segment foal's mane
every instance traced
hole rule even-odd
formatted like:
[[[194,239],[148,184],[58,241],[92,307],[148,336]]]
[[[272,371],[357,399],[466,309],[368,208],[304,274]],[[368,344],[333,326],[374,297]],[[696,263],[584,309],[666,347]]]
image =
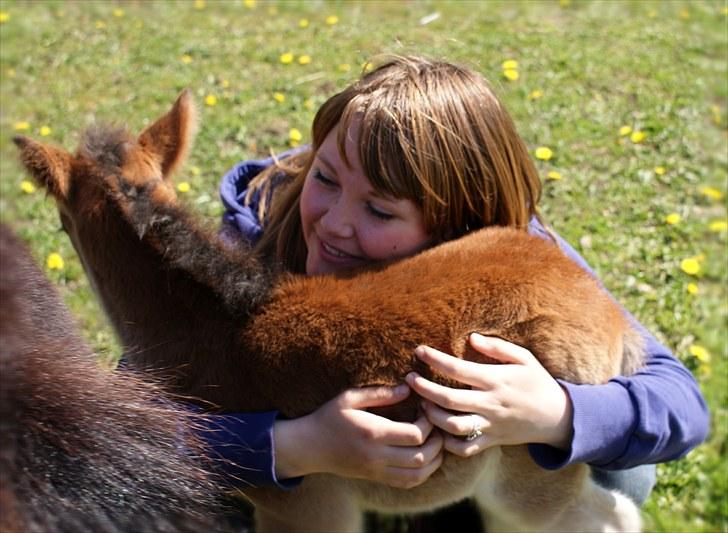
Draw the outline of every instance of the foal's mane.
[[[119,169],[124,162],[127,145],[136,141],[132,135],[125,127],[107,124],[99,124],[90,127],[84,133],[81,139],[79,150],[79,154],[99,163],[104,169],[109,170]]]

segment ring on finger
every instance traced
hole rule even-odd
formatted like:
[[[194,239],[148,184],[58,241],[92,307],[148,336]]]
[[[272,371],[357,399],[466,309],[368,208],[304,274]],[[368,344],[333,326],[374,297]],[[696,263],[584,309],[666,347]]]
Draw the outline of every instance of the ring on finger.
[[[471,441],[483,435],[483,432],[479,417],[475,415],[471,415],[472,423],[472,427],[470,431],[465,438],[466,441]]]

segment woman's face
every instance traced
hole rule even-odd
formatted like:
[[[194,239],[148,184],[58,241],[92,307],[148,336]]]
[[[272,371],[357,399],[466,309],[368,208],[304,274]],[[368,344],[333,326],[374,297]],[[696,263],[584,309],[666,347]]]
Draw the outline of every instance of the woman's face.
[[[300,213],[303,232],[308,251],[305,270],[308,275],[336,272],[366,265],[372,263],[411,255],[429,246],[433,240],[425,230],[422,212],[413,201],[406,199],[395,199],[375,191],[363,172],[358,155],[359,124],[354,121],[348,131],[345,148],[347,157],[352,166],[348,167],[340,157],[337,144],[338,125],[328,135],[316,154],[310,170],[305,180],[300,200]]]

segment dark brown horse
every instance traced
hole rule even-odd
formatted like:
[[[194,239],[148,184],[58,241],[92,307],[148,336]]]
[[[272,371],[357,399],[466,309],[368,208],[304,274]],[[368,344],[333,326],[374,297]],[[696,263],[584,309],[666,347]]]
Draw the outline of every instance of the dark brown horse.
[[[633,372],[641,363],[640,339],[622,312],[596,282],[552,244],[514,229],[490,228],[374,271],[346,277],[272,275],[248,249],[231,250],[178,203],[169,177],[188,151],[194,127],[194,107],[186,91],[167,113],[137,138],[122,130],[101,129],[87,134],[76,155],[23,138],[17,139],[25,166],[56,198],[62,222],[135,367],[162,370],[179,390],[230,410],[278,410],[288,417],[309,413],[347,387],[399,383],[411,369],[443,381],[413,360],[414,348],[422,342],[467,359],[466,338],[472,331],[498,336],[528,348],[554,376],[580,383],[601,383],[618,374]],[[591,482],[587,465],[575,465],[556,471],[544,471],[531,460],[525,446],[495,447],[469,459],[447,455],[441,468],[423,485],[407,490],[324,475],[309,475],[300,487],[290,492],[260,489],[245,492],[255,502],[261,530],[360,530],[362,509],[420,513],[473,495],[483,510],[490,528],[525,530],[633,530],[639,528],[639,512],[628,499]],[[414,416],[411,403],[408,411],[395,414],[405,418]]]
[[[98,365],[94,355],[78,334],[73,320],[50,282],[38,270],[25,246],[3,224],[0,233],[0,532],[51,532],[198,531],[211,529],[217,508],[213,497],[219,489],[192,454],[200,452],[188,433],[195,418],[164,399],[160,388],[131,373],[105,371]]]

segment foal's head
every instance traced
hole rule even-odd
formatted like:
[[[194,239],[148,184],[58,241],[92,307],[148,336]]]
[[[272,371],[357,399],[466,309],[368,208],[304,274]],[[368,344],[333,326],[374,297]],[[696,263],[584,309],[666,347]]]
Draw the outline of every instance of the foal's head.
[[[89,228],[91,223],[99,223],[111,213],[118,214],[115,209],[107,209],[110,201],[108,182],[123,174],[127,182],[140,186],[156,180],[165,186],[157,187],[158,193],[173,199],[175,194],[169,178],[182,163],[193,140],[196,124],[196,111],[189,91],[185,90],[178,98],[171,110],[150,126],[137,138],[124,129],[105,126],[92,127],[83,136],[79,147],[74,155],[61,148],[40,143],[25,137],[15,137],[14,141],[21,150],[21,160],[31,174],[57,201],[63,227],[77,245],[75,237],[81,225]]]

